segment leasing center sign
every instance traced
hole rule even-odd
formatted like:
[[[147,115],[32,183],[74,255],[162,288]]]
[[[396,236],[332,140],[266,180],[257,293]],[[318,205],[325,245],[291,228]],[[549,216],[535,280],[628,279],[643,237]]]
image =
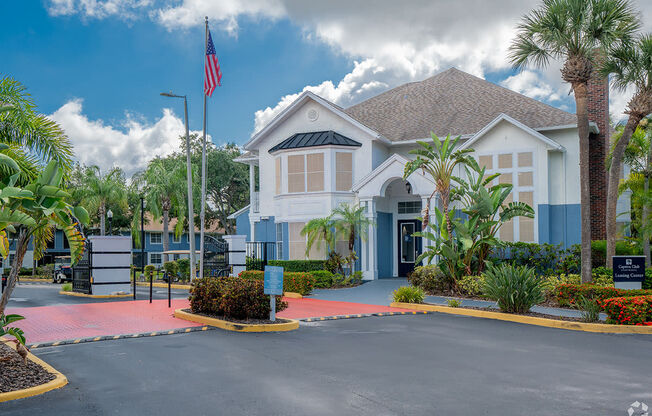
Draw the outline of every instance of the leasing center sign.
[[[640,284],[644,281],[645,275],[645,256],[613,256],[613,279],[617,287],[617,283],[627,283],[637,285],[640,289]],[[622,287],[629,289],[635,287],[626,287]]]

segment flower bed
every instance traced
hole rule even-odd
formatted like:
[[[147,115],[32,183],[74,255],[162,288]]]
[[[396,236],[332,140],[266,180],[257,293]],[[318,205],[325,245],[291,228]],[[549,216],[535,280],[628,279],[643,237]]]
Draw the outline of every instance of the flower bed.
[[[609,298],[643,296],[652,295],[652,290],[629,290],[617,289],[613,287],[603,287],[592,284],[583,284],[579,285],[569,284],[562,284],[557,287],[557,301],[560,307],[571,307],[577,304],[578,300],[583,297],[588,299],[592,299],[598,301],[603,301]]]
[[[652,295],[645,296],[615,297],[597,301],[608,316],[607,323],[625,325],[648,325],[652,326]]]
[[[315,278],[310,273],[298,272],[284,272],[283,291],[299,293],[302,295],[307,295],[312,292],[315,282]],[[264,281],[264,271],[250,270],[252,271],[243,271],[237,276],[243,279]]]

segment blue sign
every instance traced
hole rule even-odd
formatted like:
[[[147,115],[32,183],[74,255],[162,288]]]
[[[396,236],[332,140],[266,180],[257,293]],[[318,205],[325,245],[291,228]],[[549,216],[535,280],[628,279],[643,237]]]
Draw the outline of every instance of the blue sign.
[[[283,275],[284,271],[283,267],[277,266],[265,266],[264,275],[264,294],[273,295],[283,295]]]

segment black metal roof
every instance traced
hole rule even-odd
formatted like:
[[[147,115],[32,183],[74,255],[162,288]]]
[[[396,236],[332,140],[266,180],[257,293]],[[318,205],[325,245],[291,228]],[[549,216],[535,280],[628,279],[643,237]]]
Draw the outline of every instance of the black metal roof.
[[[279,150],[300,148],[322,146],[333,145],[359,147],[363,145],[356,141],[342,135],[331,130],[332,131],[326,131],[299,133],[295,134],[287,139],[276,145],[269,150],[269,154]]]

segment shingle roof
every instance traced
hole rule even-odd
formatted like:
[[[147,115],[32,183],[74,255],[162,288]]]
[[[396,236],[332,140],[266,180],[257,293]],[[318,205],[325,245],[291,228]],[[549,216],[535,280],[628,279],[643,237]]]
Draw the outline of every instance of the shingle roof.
[[[350,146],[360,147],[361,143],[358,142],[331,130],[329,131],[324,131],[300,133],[295,134],[287,139],[276,145],[269,150],[269,154],[279,150],[331,145]]]
[[[545,127],[573,124],[577,121],[575,115],[556,108],[456,69],[452,68],[422,81],[405,84],[378,95],[344,110],[349,115],[368,127],[375,130],[389,140],[398,141],[428,138],[431,131],[440,136],[451,135],[471,135],[477,132],[503,112],[533,129]]]

